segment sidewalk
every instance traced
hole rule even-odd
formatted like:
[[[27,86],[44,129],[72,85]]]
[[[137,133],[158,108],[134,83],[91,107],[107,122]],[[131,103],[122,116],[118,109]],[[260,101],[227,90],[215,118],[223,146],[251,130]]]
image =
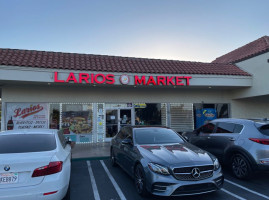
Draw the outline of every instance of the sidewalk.
[[[95,158],[106,158],[110,156],[110,142],[104,142],[102,143],[84,143],[76,144],[74,148],[72,150],[72,159],[76,159]]]

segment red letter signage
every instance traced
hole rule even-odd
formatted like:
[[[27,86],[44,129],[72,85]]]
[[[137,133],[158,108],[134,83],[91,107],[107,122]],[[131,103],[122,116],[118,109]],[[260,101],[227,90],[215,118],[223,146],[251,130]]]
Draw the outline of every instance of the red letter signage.
[[[145,85],[146,84],[145,77],[146,76],[142,76],[140,80],[138,76],[135,76],[135,85],[140,84]]]
[[[66,82],[63,80],[58,80],[58,72],[54,72],[54,82]]]

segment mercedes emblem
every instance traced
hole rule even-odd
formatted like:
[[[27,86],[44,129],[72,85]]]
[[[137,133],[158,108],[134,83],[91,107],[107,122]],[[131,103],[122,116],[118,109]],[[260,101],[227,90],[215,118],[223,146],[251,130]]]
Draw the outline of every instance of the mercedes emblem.
[[[9,171],[10,170],[10,166],[6,165],[8,166],[5,166],[4,169],[5,171]]]
[[[192,176],[195,178],[199,178],[200,176],[200,170],[197,168],[193,168],[191,172]]]

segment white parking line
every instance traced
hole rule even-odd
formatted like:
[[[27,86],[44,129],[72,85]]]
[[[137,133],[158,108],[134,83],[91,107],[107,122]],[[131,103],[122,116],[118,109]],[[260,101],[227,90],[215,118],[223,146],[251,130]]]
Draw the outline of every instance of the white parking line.
[[[126,199],[120,188],[111,174],[104,163],[102,159],[101,161],[100,161],[109,178],[117,192],[121,200],[126,200]]]
[[[225,180],[225,181],[236,186],[241,188],[247,191],[262,197],[266,199],[269,199],[269,197],[265,195],[252,190],[238,184],[233,182],[226,179]]]
[[[100,200],[100,198],[99,194],[95,180],[91,166],[91,165],[90,161],[87,161],[88,169],[90,176],[92,187],[94,195],[95,200]]]
[[[221,191],[222,191],[238,199],[242,200],[246,200],[246,199],[241,197],[237,195],[222,188]]]

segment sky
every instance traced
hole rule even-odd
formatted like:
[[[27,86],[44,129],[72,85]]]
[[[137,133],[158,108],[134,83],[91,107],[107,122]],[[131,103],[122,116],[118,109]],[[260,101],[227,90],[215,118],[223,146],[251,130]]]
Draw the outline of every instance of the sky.
[[[269,35],[269,0],[0,0],[0,48],[24,49],[48,51],[80,53],[134,57],[165,59],[206,62],[211,62],[216,58],[265,35]]]

